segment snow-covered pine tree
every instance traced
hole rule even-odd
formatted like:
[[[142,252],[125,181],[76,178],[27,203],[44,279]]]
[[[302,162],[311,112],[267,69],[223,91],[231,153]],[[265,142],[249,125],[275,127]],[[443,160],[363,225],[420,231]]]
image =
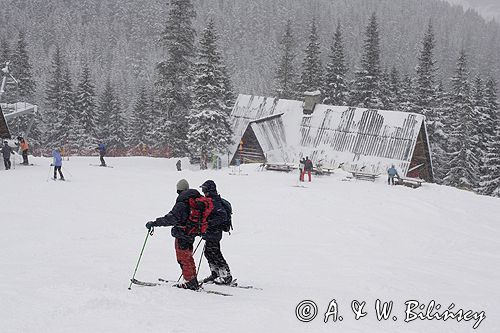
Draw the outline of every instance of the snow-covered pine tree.
[[[332,105],[347,105],[349,89],[346,76],[348,71],[348,67],[346,63],[341,24],[338,23],[333,39],[333,43],[330,49],[329,61],[326,67],[325,84],[324,88],[325,94],[324,103]]]
[[[435,38],[432,23],[429,22],[427,30],[422,41],[422,48],[418,57],[418,64],[416,67],[416,97],[414,101],[415,105],[415,112],[428,116],[431,111],[430,110],[433,105],[433,101],[435,85],[435,77],[437,69],[434,60],[433,51],[435,44]]]
[[[449,97],[443,86],[443,82],[439,82],[437,86],[434,90],[433,105],[431,112],[427,117],[427,121],[426,121],[430,147],[431,149],[434,173],[434,182],[441,184],[449,169],[449,164],[447,143],[449,134],[445,132],[445,125],[449,116]]]
[[[59,46],[57,46],[52,59],[52,68],[47,82],[45,106],[43,115],[44,122],[46,126],[45,131],[45,135],[44,146],[47,148],[56,148],[60,147],[62,142],[60,136],[61,122],[64,117],[62,113],[63,88],[64,81],[63,77],[64,71],[63,65],[64,63],[62,51]]]
[[[9,42],[4,37],[0,41],[0,70],[4,68],[7,62],[11,62],[11,68],[13,60],[13,54],[12,54]],[[16,101],[16,87],[14,83],[9,80],[10,86],[6,87],[4,92],[1,98],[3,103],[11,103]],[[9,122],[9,126],[11,125]]]
[[[415,99],[415,79],[406,73],[400,83],[399,96],[399,105],[397,108],[398,111],[409,112],[413,112],[415,109],[414,101]]]
[[[217,42],[218,38],[213,21],[211,19],[203,32],[200,41],[198,60],[195,66],[194,100],[192,109],[189,116],[189,129],[187,134],[188,138],[189,148],[192,156],[200,156],[200,169],[206,169],[208,158],[215,154],[225,153],[229,144],[231,143],[232,133],[229,121],[229,115],[225,100],[227,93],[225,90],[227,77],[225,78],[225,71],[221,56],[217,48]]]
[[[32,76],[32,67],[30,63],[25,36],[25,31],[20,31],[18,37],[17,46],[14,53],[13,61],[11,71],[12,69],[13,76],[17,79],[18,83],[18,89],[17,93],[20,101],[29,102],[33,103],[36,86],[35,82]]]
[[[78,139],[79,135],[78,128],[78,122],[75,116],[75,96],[70,71],[68,66],[65,66],[62,81],[62,91],[59,116],[61,121],[59,130],[57,135],[64,149],[67,154],[78,152]]]
[[[496,197],[500,197],[500,114],[500,110],[498,101],[497,84],[493,78],[489,78],[486,83],[485,96],[487,112],[489,115],[488,123],[483,125],[492,129],[491,133],[491,137],[488,137],[486,147],[487,149],[481,174],[481,179],[479,192],[486,195],[491,195]]]
[[[460,188],[472,190],[476,188],[479,180],[479,159],[476,152],[477,144],[477,136],[474,129],[474,123],[478,120],[474,115],[471,101],[470,92],[469,74],[465,50],[462,50],[458,60],[455,75],[451,80],[452,88],[450,95],[451,108],[450,127],[450,138],[448,146],[450,158],[449,169],[444,180],[445,184]]]
[[[149,99],[149,94],[144,86],[139,91],[134,107],[130,123],[128,144],[134,153],[142,155],[146,152],[148,147],[152,143],[150,139],[150,129],[152,122],[151,105]]]
[[[158,119],[159,127],[156,131],[158,135],[156,142],[162,146],[169,146],[173,156],[184,156],[187,152],[187,116],[191,107],[192,64],[195,54],[194,42],[195,36],[192,20],[197,17],[191,0],[172,0],[165,28],[160,37],[160,43],[166,51],[166,58],[158,63],[156,67],[157,76],[155,84],[158,106],[162,113],[162,119]]]
[[[400,76],[399,72],[396,67],[392,67],[390,74],[388,89],[387,104],[387,110],[399,110],[400,98],[400,91],[401,87]]]
[[[298,93],[301,97],[305,91],[311,92],[317,90],[321,91],[323,84],[323,70],[320,55],[321,52],[320,47],[320,43],[316,25],[316,19],[314,18],[311,24],[311,30],[309,36],[309,42],[305,50],[305,56],[302,65],[302,71],[300,81],[298,85]]]
[[[2,37],[0,40],[0,69],[4,68],[6,62],[12,60],[11,58],[11,54],[10,45],[7,39],[6,39]]]
[[[381,75],[380,82],[380,97],[382,101],[382,108],[386,110],[391,110],[391,99],[392,95],[391,90],[391,75],[388,69],[384,69]]]
[[[97,139],[97,134],[98,112],[95,101],[96,99],[95,87],[92,83],[90,69],[86,61],[82,63],[81,76],[75,94],[75,117],[78,123],[78,127],[74,130],[78,133],[78,144],[82,152],[86,154],[90,153],[95,147],[95,143]]]
[[[474,118],[479,121],[478,125],[476,120],[473,124],[474,132],[473,134],[476,138],[477,143],[476,150],[477,156],[479,160],[479,170],[481,170],[481,175],[489,170],[484,169],[483,163],[487,153],[487,148],[489,141],[492,137],[494,132],[494,125],[491,120],[491,116],[488,111],[487,104],[485,97],[485,89],[482,78],[478,75],[477,75],[474,80],[471,98]]]
[[[380,86],[381,72],[380,49],[379,27],[377,21],[376,13],[373,13],[366,29],[363,53],[361,63],[361,68],[355,72],[355,82],[353,95],[351,104],[358,107],[375,108],[379,108],[383,107],[383,102],[381,96]]]
[[[110,78],[108,79],[99,100],[100,126],[99,140],[105,143],[108,148],[108,151],[114,151],[114,155],[120,155],[124,153],[127,129],[126,126],[126,122],[118,99],[112,86]]]
[[[290,20],[288,20],[286,25],[284,34],[279,42],[280,54],[281,56],[275,74],[275,93],[278,98],[289,99],[294,99],[298,97],[295,89],[297,88],[295,65],[296,52],[295,49],[295,42]]]

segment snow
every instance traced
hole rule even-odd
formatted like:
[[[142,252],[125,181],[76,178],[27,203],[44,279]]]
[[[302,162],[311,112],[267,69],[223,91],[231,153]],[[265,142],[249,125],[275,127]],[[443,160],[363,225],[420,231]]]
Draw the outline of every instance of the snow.
[[[385,176],[375,182],[344,181],[346,173],[339,171],[296,188],[298,174],[260,171],[255,164],[242,166],[247,176],[229,175],[229,169],[196,171],[196,166],[178,173],[174,165],[177,159],[133,158],[106,158],[110,168],[88,166],[99,163],[98,157],[71,159],[63,162],[62,170],[70,182],[48,180],[51,171],[49,158],[30,158],[35,166],[16,166],[15,170],[0,170],[0,183],[2,187],[0,253],[0,332],[281,332],[471,332],[474,322],[423,320],[404,323],[405,301],[415,299],[427,305],[433,299],[445,309],[453,302],[456,310],[486,311],[477,332],[500,332],[500,323],[497,314],[500,303],[500,241],[499,232],[500,200],[434,184],[425,184],[418,189],[386,185]],[[222,249],[234,275],[241,284],[251,284],[264,290],[251,290],[213,286],[205,288],[232,293],[233,298],[162,287],[128,286],[146,234],[145,223],[168,212],[176,199],[175,184],[182,176],[196,189],[205,179],[214,179],[222,196],[232,202],[234,231],[230,236],[224,234]],[[157,228],[148,241],[136,277],[144,281],[154,281],[158,278],[177,279],[181,271],[176,262],[170,228]],[[318,316],[309,324],[295,318],[295,307],[303,300],[314,300],[319,308]],[[394,301],[393,313],[399,320],[377,321],[374,311],[375,300]],[[337,301],[343,321],[323,323],[323,317],[332,298]],[[366,301],[366,317],[356,321],[350,307],[353,300]],[[208,276],[208,265],[203,259],[200,276]],[[194,255],[197,265],[200,253]]]

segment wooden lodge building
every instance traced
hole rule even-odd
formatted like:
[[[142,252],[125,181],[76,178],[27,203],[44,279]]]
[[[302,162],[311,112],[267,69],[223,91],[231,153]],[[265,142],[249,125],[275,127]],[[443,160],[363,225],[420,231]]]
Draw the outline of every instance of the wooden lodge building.
[[[318,92],[305,93],[304,101],[290,100],[247,95],[239,95],[231,114],[231,119],[234,133],[233,140],[234,144],[230,148],[231,164],[235,164],[237,159],[242,163],[256,163],[297,164],[302,157],[308,156],[315,164],[319,162],[326,168],[336,168],[342,165],[345,170],[370,172],[379,174],[384,173],[393,163],[402,177],[416,177],[433,182],[433,173],[431,157],[424,116],[420,114],[319,104],[321,97]]]

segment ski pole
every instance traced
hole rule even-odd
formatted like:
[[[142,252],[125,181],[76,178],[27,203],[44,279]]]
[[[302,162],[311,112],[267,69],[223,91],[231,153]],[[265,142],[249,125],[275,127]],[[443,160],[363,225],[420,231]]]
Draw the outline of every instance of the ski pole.
[[[135,279],[136,272],[140,262],[144,249],[149,236],[151,235],[152,236],[154,232],[154,228],[151,228],[151,229],[147,231],[147,234],[144,243],[142,247],[138,261],[135,268],[134,273],[129,286],[128,289],[131,290],[131,288],[132,284]]]
[[[200,244],[203,239],[201,238],[193,252],[193,256],[194,256]],[[178,282],[179,282],[182,276],[182,272],[177,281]]]
[[[206,245],[206,243],[205,243],[203,248],[201,254],[198,267],[196,274],[196,280],[198,276],[198,275],[201,265],[201,263],[205,249]]]
[[[52,168],[52,163],[49,167],[49,172],[48,176],[46,180],[47,183],[49,179],[51,174]]]

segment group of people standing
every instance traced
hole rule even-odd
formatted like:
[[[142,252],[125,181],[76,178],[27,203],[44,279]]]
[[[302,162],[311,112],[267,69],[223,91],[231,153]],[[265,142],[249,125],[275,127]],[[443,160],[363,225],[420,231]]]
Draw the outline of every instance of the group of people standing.
[[[203,197],[198,190],[189,188],[189,184],[186,179],[182,179],[176,184],[177,198],[175,204],[169,213],[152,221],[146,223],[146,228],[150,230],[155,227],[172,226],[171,234],[175,240],[175,248],[177,261],[181,268],[184,281],[175,285],[179,288],[197,290],[200,286],[200,282],[205,283],[228,284],[232,283],[232,276],[228,265],[221,251],[220,244],[222,237],[222,231],[230,231],[232,210],[229,203],[219,195],[215,182],[211,180],[207,180],[200,186],[204,196],[203,200],[209,202],[210,210],[206,218],[207,226],[205,230],[194,232],[191,227],[193,223],[192,217],[193,201]],[[205,240],[204,253],[210,268],[211,274],[202,280],[198,280],[196,267],[193,256],[193,244],[197,236],[201,236]]]
[[[14,154],[14,151],[10,145],[9,147],[8,141],[4,141],[1,149],[2,157],[3,155],[5,169],[8,170],[11,168],[12,164],[10,160],[11,154]],[[22,137],[17,137],[19,147],[22,153],[23,160],[22,165],[29,165],[28,158],[28,152],[29,146],[26,140]]]
[[[310,160],[308,156],[299,160],[299,169],[300,173],[299,180],[304,183],[305,174],[307,173],[308,177],[308,181],[311,182],[311,173],[313,169],[313,164],[311,160]]]

